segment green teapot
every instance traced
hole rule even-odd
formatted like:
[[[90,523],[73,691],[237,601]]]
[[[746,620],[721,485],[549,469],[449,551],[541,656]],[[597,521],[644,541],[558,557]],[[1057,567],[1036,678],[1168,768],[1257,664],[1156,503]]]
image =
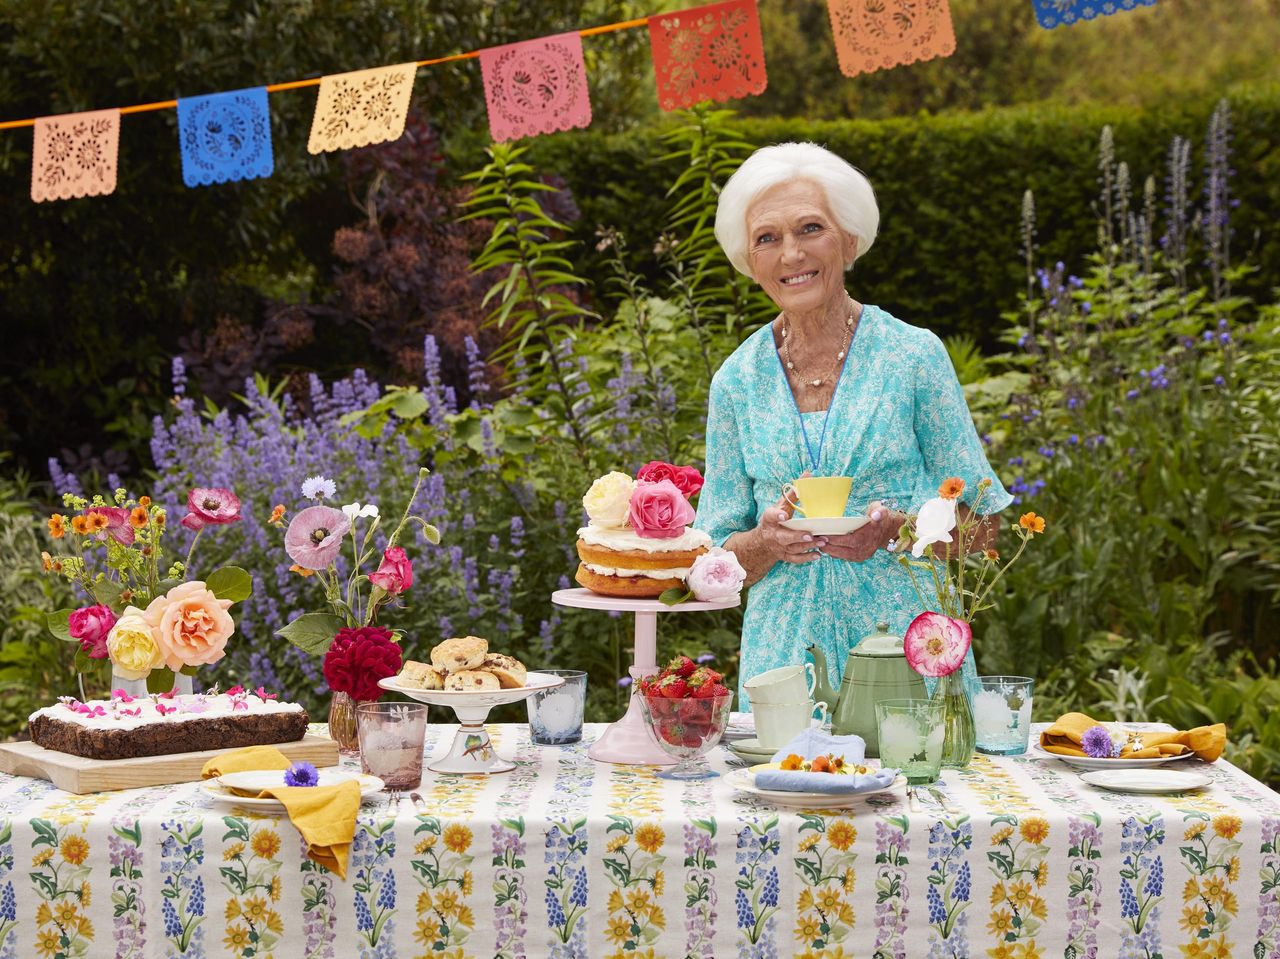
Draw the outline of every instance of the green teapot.
[[[878,756],[878,741],[875,703],[882,700],[928,698],[923,680],[907,663],[902,637],[890,633],[887,622],[877,622],[876,633],[866,637],[849,652],[839,693],[829,683],[824,651],[812,644],[807,648],[814,658],[816,677],[813,698],[827,702],[830,711],[833,735],[857,734],[865,740],[869,758]]]

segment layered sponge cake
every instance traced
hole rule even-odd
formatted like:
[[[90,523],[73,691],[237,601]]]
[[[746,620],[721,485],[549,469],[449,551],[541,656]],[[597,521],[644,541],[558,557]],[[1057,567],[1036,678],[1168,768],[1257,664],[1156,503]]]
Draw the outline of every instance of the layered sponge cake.
[[[711,547],[709,534],[688,527],[678,537],[659,539],[642,537],[630,528],[610,529],[589,525],[578,531],[577,551],[581,562],[574,577],[581,586],[603,595],[624,598],[655,598],[667,589],[681,587],[694,561]]]

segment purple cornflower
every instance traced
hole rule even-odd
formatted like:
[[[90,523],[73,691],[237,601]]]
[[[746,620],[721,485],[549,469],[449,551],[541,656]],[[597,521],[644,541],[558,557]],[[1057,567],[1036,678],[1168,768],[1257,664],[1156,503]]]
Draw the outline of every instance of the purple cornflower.
[[[700,665],[712,662],[714,662],[716,658],[715,654],[711,653],[704,653],[695,658],[695,662]]]
[[[318,772],[315,766],[302,760],[295,763],[286,770],[284,778],[285,786],[298,787],[313,787],[318,785]]]
[[[1087,756],[1098,759],[1111,758],[1115,755],[1110,735],[1104,726],[1099,724],[1089,728],[1082,736],[1081,745],[1084,752]]]
[[[617,685],[621,688],[628,688],[633,684],[633,679],[629,676],[625,676],[617,679]]]

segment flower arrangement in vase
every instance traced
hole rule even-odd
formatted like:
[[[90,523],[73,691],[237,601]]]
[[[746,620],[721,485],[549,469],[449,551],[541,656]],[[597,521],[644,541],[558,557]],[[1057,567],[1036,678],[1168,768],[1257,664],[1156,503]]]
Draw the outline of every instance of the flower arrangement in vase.
[[[913,619],[903,639],[908,662],[920,675],[939,679],[932,697],[944,701],[946,730],[943,766],[962,769],[971,760],[976,740],[972,709],[961,678],[961,667],[972,642],[972,620],[977,613],[993,605],[989,598],[993,587],[1022,555],[1032,538],[1045,530],[1045,520],[1032,512],[1023,514],[1014,530],[1020,541],[1015,555],[1004,561],[993,547],[972,552],[983,518],[979,510],[992,481],[980,480],[972,507],[962,516],[957,503],[966,486],[962,478],[950,477],[939,486],[938,496],[925,502],[917,515],[906,519],[898,539],[904,545],[909,542],[911,555],[899,556],[926,611]],[[927,574],[934,589],[926,593],[917,577]]]
[[[231,490],[220,488],[191,489],[182,526],[197,531],[185,560],[166,563],[165,536],[168,512],[145,495],[134,500],[119,488],[110,501],[100,495],[89,498],[68,493],[62,500],[67,513],[54,513],[48,520],[49,534],[58,545],[53,553],[42,551],[43,571],[65,577],[92,601],[90,605],[48,613],[47,628],[57,639],[80,644],[74,660],[84,698],[84,677],[110,683],[109,688],[141,693],[144,682],[146,692],[190,691],[190,680],[199,666],[219,661],[235,628],[229,607],[251,595],[252,581],[247,571],[234,566],[219,567],[202,580],[187,580],[202,530],[240,521],[240,502]]]
[[[398,634],[377,623],[380,611],[398,601],[414,584],[412,564],[405,549],[397,544],[406,526],[416,522],[430,543],[439,544],[439,530],[410,513],[428,471],[423,467],[400,520],[387,539],[377,569],[366,574],[363,570],[378,552],[374,537],[382,525],[378,506],[354,502],[335,509],[324,502],[337,496],[334,481],[317,475],[302,483],[301,496],[312,502],[285,523],[286,507],[277,504],[269,522],[285,527],[285,550],[294,563],[291,569],[302,577],[315,577],[322,584],[328,609],[303,613],[277,632],[282,637],[310,654],[323,654],[323,673],[334,695],[330,709],[330,735],[345,752],[356,749],[355,705],[360,702],[376,700],[382,694],[377,681],[398,674],[402,661]],[[338,568],[339,556],[349,546],[351,565],[344,579]]]

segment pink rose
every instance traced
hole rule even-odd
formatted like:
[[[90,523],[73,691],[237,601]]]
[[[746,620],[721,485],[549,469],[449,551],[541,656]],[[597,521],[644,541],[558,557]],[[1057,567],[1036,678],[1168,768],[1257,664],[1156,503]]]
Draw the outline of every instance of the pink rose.
[[[107,638],[117,619],[108,606],[101,604],[78,609],[71,613],[68,620],[68,630],[71,636],[80,642],[81,649],[94,659],[103,659],[108,657]]]
[[[392,595],[397,595],[409,589],[413,583],[412,567],[404,549],[400,547],[391,547],[384,551],[383,559],[378,569],[368,577],[370,582]]]
[[[697,601],[706,602],[725,601],[739,597],[746,573],[733,552],[716,546],[695,560],[686,579],[686,583]]]
[[[646,538],[668,539],[680,536],[686,527],[695,517],[695,512],[686,500],[680,489],[670,479],[658,482],[638,483],[630,498],[628,516],[630,524],[639,536]]]
[[[700,471],[693,467],[680,467],[660,461],[650,461],[637,472],[637,481],[656,483],[665,480],[671,481],[687,499],[700,490],[704,482]]]
[[[143,614],[143,618],[152,628],[166,666],[175,671],[183,667],[213,663],[223,658],[225,644],[234,630],[234,622],[227,611],[233,601],[219,599],[200,581],[192,581],[175,586],[167,594],[152,601]]]

